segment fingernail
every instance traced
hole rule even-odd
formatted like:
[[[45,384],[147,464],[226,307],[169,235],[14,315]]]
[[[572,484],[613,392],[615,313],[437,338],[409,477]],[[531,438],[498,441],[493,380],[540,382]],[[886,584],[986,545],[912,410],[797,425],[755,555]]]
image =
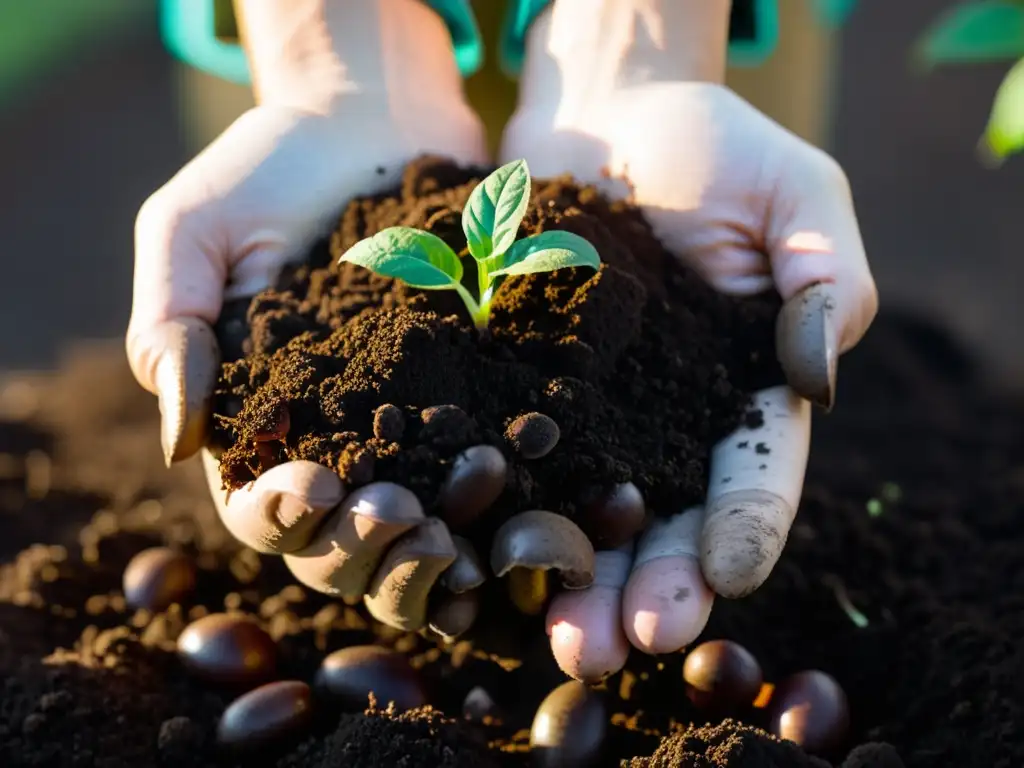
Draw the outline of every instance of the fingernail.
[[[212,330],[204,321],[193,318],[186,318],[165,323],[166,342],[165,350],[156,369],[155,380],[161,415],[161,440],[165,462],[168,466],[191,456],[200,450],[206,443],[208,432],[212,399],[220,358],[218,345]]]
[[[385,556],[366,592],[364,602],[371,615],[379,621],[394,628],[407,631],[417,631],[426,624],[429,594],[440,576],[455,560],[458,554],[456,547],[444,522],[437,518],[429,518],[397,542]]]
[[[313,589],[347,600],[360,600],[386,551],[400,537],[423,521],[424,515],[418,499],[407,489],[391,483],[379,482],[363,486],[347,496],[337,509],[317,531],[307,546],[284,555],[285,563],[299,581]]]
[[[838,357],[837,336],[831,317],[835,302],[826,284],[817,284],[806,288],[789,299],[779,313],[776,326],[776,343],[778,359],[790,385],[798,394],[827,411],[831,410],[835,402]]]
[[[766,580],[782,552],[796,511],[780,496],[764,490],[744,490],[725,494],[717,499],[706,513],[701,541],[701,566],[705,580],[717,594],[727,598],[741,598],[754,591]]]
[[[279,554],[295,551],[306,546],[326,514],[340,502],[344,493],[344,487],[339,477],[333,472],[312,462],[299,461],[275,468],[262,475],[250,492],[237,494],[228,499],[221,513],[222,520],[234,536],[244,543],[260,552]]]
[[[714,596],[702,577],[699,562],[689,555],[667,555],[644,561],[636,566],[624,590],[622,617],[627,637],[633,646],[645,653],[652,654],[674,653],[692,642],[703,631],[711,612]]]

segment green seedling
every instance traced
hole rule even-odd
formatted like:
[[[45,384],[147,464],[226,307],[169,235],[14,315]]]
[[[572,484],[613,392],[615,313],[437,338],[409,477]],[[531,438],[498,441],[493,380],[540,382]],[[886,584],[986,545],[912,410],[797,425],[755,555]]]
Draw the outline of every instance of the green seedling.
[[[381,275],[402,280],[412,287],[424,290],[455,290],[463,300],[476,327],[486,331],[491,311],[491,304],[501,278],[505,276],[547,272],[569,267],[600,268],[600,257],[593,245],[580,236],[564,231],[547,231],[517,241],[519,227],[528,207],[531,187],[529,170],[525,160],[518,160],[498,168],[474,189],[463,212],[462,227],[466,237],[468,254],[475,260],[477,269],[477,294],[475,298],[462,283],[463,266],[460,256],[443,240],[432,233],[408,227],[391,227],[357,243],[341,256],[340,261],[351,262]]]

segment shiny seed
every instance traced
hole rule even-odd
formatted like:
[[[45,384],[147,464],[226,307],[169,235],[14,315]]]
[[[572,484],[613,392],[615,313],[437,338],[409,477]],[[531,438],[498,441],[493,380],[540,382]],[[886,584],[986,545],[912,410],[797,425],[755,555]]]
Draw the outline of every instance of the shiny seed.
[[[618,484],[601,492],[582,506],[580,524],[596,547],[602,549],[613,549],[623,545],[643,529],[646,519],[646,509],[643,497],[638,488],[631,482]]]
[[[440,493],[439,502],[442,516],[451,528],[458,528],[468,525],[497,501],[505,487],[507,476],[507,462],[499,449],[486,445],[479,445],[467,449],[456,458]]]
[[[479,590],[474,589],[463,593],[448,595],[432,613],[429,626],[434,631],[446,638],[457,638],[469,630],[475,622],[480,610],[480,597]]]
[[[733,714],[739,709],[750,706],[758,696],[763,680],[763,674],[759,664],[752,654],[737,643],[727,640],[714,640],[701,644],[688,653],[683,668],[683,677],[686,684],[687,695],[698,708],[722,714]]]
[[[408,710],[427,704],[427,694],[418,673],[410,665],[404,656],[392,650],[378,646],[364,645],[345,648],[331,653],[323,661],[315,679],[316,688],[345,707],[356,711],[367,707],[369,694],[373,693],[379,707],[383,708],[393,701],[397,710]]]
[[[189,624],[178,638],[177,647],[179,656],[187,668],[199,677],[226,684],[254,685],[269,679],[276,669],[277,657],[277,647],[271,637],[252,620],[244,615],[219,613],[206,616]]]
[[[530,745],[534,764],[540,768],[586,768],[597,764],[601,758],[607,730],[607,712],[600,694],[577,681],[570,681],[558,687],[545,698],[535,714],[530,733]]]
[[[251,750],[277,743],[289,737],[297,737],[310,724],[312,717],[312,705],[310,688],[306,683],[299,681],[281,681],[267,684],[249,692],[232,702],[223,713],[217,728],[217,740],[222,746],[237,750]]]
[[[141,551],[130,560],[123,574],[123,590],[127,604],[133,608],[141,608],[156,612],[162,611],[174,603],[181,602],[194,591],[196,580],[196,568],[192,558],[168,548],[157,547]]]
[[[556,422],[544,414],[533,412],[518,416],[511,424],[506,431],[506,438],[524,459],[538,459],[550,453],[558,443],[560,436],[560,430]]]
[[[795,742],[810,753],[826,753],[841,747],[848,734],[850,719],[847,697],[837,681],[825,672],[809,670],[791,676],[778,685],[773,693],[767,709],[771,732],[778,736]]]
[[[373,429],[376,438],[390,442],[397,442],[402,438],[405,427],[405,417],[401,409],[391,404],[383,404],[374,412]]]

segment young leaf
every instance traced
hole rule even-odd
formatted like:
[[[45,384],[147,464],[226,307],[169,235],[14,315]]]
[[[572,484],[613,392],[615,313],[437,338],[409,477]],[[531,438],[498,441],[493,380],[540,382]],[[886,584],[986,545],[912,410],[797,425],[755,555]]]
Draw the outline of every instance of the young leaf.
[[[406,227],[391,227],[359,242],[343,254],[339,260],[353,263],[384,276],[400,279],[412,287],[429,290],[438,289],[449,289],[460,286],[463,270],[462,264],[457,254],[440,238],[428,232]]]
[[[917,45],[916,58],[927,67],[943,63],[988,61],[1014,59],[1024,55],[1024,5],[1018,0],[982,0],[978,2],[968,2],[952,8],[940,17],[925,34]]]
[[[463,213],[462,224],[470,253],[479,262],[495,254],[501,254],[510,247],[515,240],[520,224],[528,206],[530,191],[530,176],[526,160],[518,160],[500,167],[485,179],[472,192]]]
[[[1024,58],[1008,72],[999,88],[982,141],[982,150],[997,164],[1008,156],[1024,149]]]
[[[503,254],[492,256],[487,263],[488,274],[492,277],[547,272],[569,267],[590,267],[597,270],[600,265],[600,257],[593,245],[583,238],[570,232],[551,230],[516,242]]]

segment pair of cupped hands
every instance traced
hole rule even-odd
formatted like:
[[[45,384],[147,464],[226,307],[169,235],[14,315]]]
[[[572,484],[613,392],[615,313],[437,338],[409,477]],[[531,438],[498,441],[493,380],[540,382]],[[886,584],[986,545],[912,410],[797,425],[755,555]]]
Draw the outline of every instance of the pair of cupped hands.
[[[624,666],[630,645],[651,655],[676,651],[695,640],[707,622],[715,595],[738,598],[760,587],[780,555],[799,502],[808,454],[812,401],[829,409],[835,396],[836,358],[859,341],[876,313],[877,301],[845,175],[834,160],[773,122],[723,85],[699,82],[660,82],[609,90],[582,110],[540,100],[522,104],[506,127],[498,162],[525,158],[536,177],[571,173],[581,181],[609,185],[613,195],[629,192],[667,246],[723,293],[747,295],[775,288],[786,302],[778,323],[778,350],[789,384],[754,394],[765,423],[754,431],[743,427],[714,447],[706,504],[654,522],[633,543],[596,554],[591,586],[559,592],[548,607],[547,626],[554,655],[567,675],[597,682]],[[224,524],[243,543],[263,553],[283,555],[299,579],[315,587],[334,584],[347,566],[344,592],[359,594],[396,562],[387,555],[404,526],[375,525],[401,499],[392,492],[347,493],[334,471],[304,460],[277,465],[248,486],[226,494],[213,457],[203,448],[206,408],[217,373],[218,351],[212,328],[226,299],[250,296],[266,288],[284,262],[298,258],[332,224],[345,201],[394,186],[405,163],[423,153],[445,155],[462,164],[489,164],[481,122],[461,98],[425,100],[414,107],[354,94],[334,109],[316,113],[266,103],[246,113],[143,205],[137,220],[134,306],[126,347],[139,383],[160,397],[164,450],[169,463],[202,451],[211,490]],[[309,553],[320,559],[312,577],[303,563]],[[425,604],[405,608],[424,616]]]

